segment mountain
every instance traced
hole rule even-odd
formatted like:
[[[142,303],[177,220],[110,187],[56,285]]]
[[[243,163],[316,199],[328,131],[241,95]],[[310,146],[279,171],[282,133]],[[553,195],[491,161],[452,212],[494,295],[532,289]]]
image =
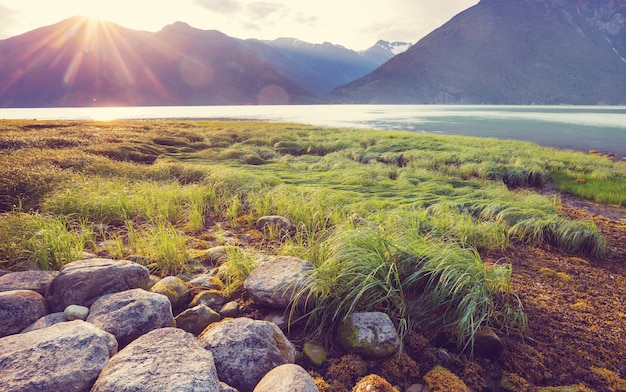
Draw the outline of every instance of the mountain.
[[[247,40],[246,44],[258,56],[282,73],[311,91],[319,95],[325,94],[337,87],[359,78],[371,72],[390,58],[410,46],[405,43],[389,43],[385,41],[380,41],[371,48],[363,52],[359,52],[326,42],[322,44],[313,44],[290,38],[281,38],[271,41]]]
[[[383,40],[379,40],[376,44],[368,49],[359,52],[360,55],[374,64],[381,65],[393,57],[408,50],[412,45],[411,43],[395,41],[394,42],[390,42]]]
[[[122,105],[126,106],[159,105],[267,104],[308,103],[317,102],[314,94],[282,74],[246,48],[240,41],[216,31],[207,31],[195,29],[183,23],[174,23],[157,33],[139,32],[110,23],[75,17],[51,26],[45,27],[11,38],[0,41],[0,107],[37,107]]]
[[[332,102],[350,103],[473,104],[626,104],[626,0],[482,0],[476,5],[457,15],[448,22],[425,37],[405,52],[396,56],[374,71],[362,78],[334,90],[327,98]]]

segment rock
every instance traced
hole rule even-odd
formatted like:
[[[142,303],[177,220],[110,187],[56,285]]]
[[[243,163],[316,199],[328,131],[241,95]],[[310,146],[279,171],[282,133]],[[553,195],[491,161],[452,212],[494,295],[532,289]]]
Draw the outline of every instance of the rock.
[[[285,330],[289,325],[289,315],[287,311],[287,313],[283,310],[270,310],[264,318],[264,320],[272,323],[279,327],[281,330]]]
[[[74,304],[89,307],[102,295],[144,287],[148,279],[149,274],[147,268],[135,263],[125,260],[119,261],[107,259],[89,259],[76,261],[65,265],[61,270],[59,274],[51,283],[46,293],[46,297],[52,312],[61,312],[68,306]]]
[[[338,331],[338,342],[347,352],[359,354],[366,358],[375,359],[382,359],[387,357],[394,353],[400,346],[400,339],[394,326],[388,315],[380,312],[363,312],[350,315],[345,321],[340,324]]]
[[[292,233],[295,229],[294,225],[287,218],[280,216],[263,216],[257,220],[256,224],[256,228],[261,231],[266,231],[275,230],[277,234],[285,234]]]
[[[161,278],[155,275],[150,274],[147,282],[145,286],[143,287],[141,287],[149,291],[157,282],[161,280]]]
[[[117,351],[117,342],[112,335],[86,322],[77,320],[22,334],[5,337],[0,340],[0,390],[5,391],[88,391],[108,361]]]
[[[60,273],[57,271],[23,271],[21,272],[15,272],[9,273],[0,277],[0,292],[16,290],[29,290],[37,292],[43,296],[46,292],[53,279]]]
[[[440,366],[436,366],[423,377],[427,388],[432,391],[466,392],[470,392],[470,389],[460,378],[450,371]]]
[[[117,338],[120,348],[124,347],[137,338],[155,329],[175,326],[170,301],[163,295],[146,291],[142,289],[135,289],[126,291],[102,296],[91,307],[87,321],[112,334]]]
[[[265,375],[254,389],[254,392],[290,392],[294,391],[303,392],[319,392],[319,391],[312,377],[308,374],[306,370],[299,366],[294,364],[284,364],[273,369]]]
[[[257,302],[267,306],[281,308],[286,308],[293,302],[295,294],[306,288],[309,282],[309,276],[313,269],[313,265],[307,261],[291,256],[281,256],[265,262],[260,265],[252,271],[244,283],[244,287],[253,299]],[[303,306],[307,298],[306,293],[298,298],[298,305]]]
[[[375,374],[371,374],[366,376],[359,380],[355,386],[352,391],[355,392],[398,392],[388,381],[381,377]]]
[[[189,301],[189,289],[186,283],[181,278],[174,276],[168,276],[158,281],[150,290],[152,292],[164,295],[168,298],[174,309],[179,309],[187,305]]]
[[[319,366],[324,363],[327,357],[327,352],[324,346],[310,341],[306,341],[303,346],[303,352],[305,356],[309,361],[309,362],[315,366]]]
[[[243,392],[252,391],[265,374],[276,367],[288,363],[294,363],[296,350],[278,327],[272,323],[244,318],[225,320],[213,324],[202,333],[198,339],[205,348],[213,353],[219,377],[223,381]]]
[[[212,265],[219,265],[226,261],[227,261],[227,252],[228,246],[217,246],[207,250],[203,257],[202,262]]]
[[[40,318],[32,324],[19,333],[24,333],[40,329],[46,328],[59,323],[69,321],[65,317],[64,312],[59,312],[55,313],[51,313]]]
[[[212,309],[206,306],[201,304],[182,312],[175,318],[176,326],[184,330],[197,336],[211,323],[220,321],[221,317],[220,315]]]
[[[219,312],[220,315],[224,318],[234,318],[239,316],[241,311],[240,308],[239,303],[236,301],[231,301],[223,305]]]
[[[142,391],[147,392],[216,392],[220,391],[219,381],[211,352],[204,349],[193,335],[176,328],[162,328],[150,332],[136,339],[112,358],[104,368],[90,392]]]
[[[47,314],[46,303],[42,295],[34,291],[28,290],[14,290],[10,291],[0,292],[0,337],[19,333],[24,329],[39,319]]]
[[[86,320],[89,314],[89,308],[83,306],[77,305],[69,305],[64,311],[64,316],[68,321],[79,320]]]
[[[210,290],[223,291],[224,285],[221,279],[214,275],[204,274],[186,283],[196,292],[199,292],[203,290]]]
[[[453,360],[453,358],[449,351],[444,348],[439,348],[436,352],[436,354],[441,363],[445,365],[449,363]]]
[[[503,344],[499,336],[495,332],[492,328],[487,327],[483,328],[476,333],[474,343],[474,354],[480,356],[488,358],[495,359],[499,357],[504,348]]]
[[[195,296],[189,304],[190,307],[194,307],[201,304],[205,305],[213,309],[219,309],[222,305],[226,303],[227,299],[221,292],[214,290],[206,290],[202,291]]]
[[[239,392],[236,388],[232,387],[227,384],[223,382],[220,382],[220,387],[219,391],[222,392]]]
[[[412,384],[404,391],[407,392],[424,392],[426,391],[424,385],[420,384]]]

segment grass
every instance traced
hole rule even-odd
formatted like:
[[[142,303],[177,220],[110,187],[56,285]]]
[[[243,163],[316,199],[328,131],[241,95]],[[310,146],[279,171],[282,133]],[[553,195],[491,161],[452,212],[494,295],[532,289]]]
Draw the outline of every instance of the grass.
[[[310,332],[329,327],[355,310],[385,310],[403,333],[416,324],[435,330],[450,332],[459,344],[471,348],[476,330],[485,326],[523,334],[526,322],[521,305],[510,286],[511,265],[483,263],[481,253],[504,250],[519,243],[555,247],[579,256],[604,254],[609,249],[593,222],[570,220],[561,214],[559,197],[539,195],[534,188],[552,181],[557,189],[604,203],[624,205],[626,166],[598,156],[545,148],[522,142],[385,131],[340,130],[300,125],[187,121],[54,122],[0,121],[0,163],[5,169],[0,174],[0,261],[4,269],[59,269],[85,251],[104,251],[116,258],[134,257],[160,275],[191,273],[194,269],[191,245],[209,237],[221,244],[228,244],[230,232],[249,233],[248,238],[262,237],[257,245],[276,254],[293,255],[309,260],[315,267],[309,301]],[[260,259],[259,250],[239,246],[229,247],[227,262],[220,270],[227,294],[240,292],[243,281]],[[255,231],[254,222],[263,215],[283,215],[297,227],[293,233]]]

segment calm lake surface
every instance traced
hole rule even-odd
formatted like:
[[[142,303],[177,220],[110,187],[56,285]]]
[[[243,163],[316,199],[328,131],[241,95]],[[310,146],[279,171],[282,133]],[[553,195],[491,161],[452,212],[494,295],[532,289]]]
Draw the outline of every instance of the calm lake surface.
[[[443,134],[462,135],[531,141],[541,145],[583,151],[594,150],[626,157],[626,106],[537,106],[421,105],[291,105],[287,106],[208,106],[156,107],[84,108],[48,108],[0,109],[0,119],[76,120],[155,119],[205,119],[301,123],[331,127],[413,131]]]

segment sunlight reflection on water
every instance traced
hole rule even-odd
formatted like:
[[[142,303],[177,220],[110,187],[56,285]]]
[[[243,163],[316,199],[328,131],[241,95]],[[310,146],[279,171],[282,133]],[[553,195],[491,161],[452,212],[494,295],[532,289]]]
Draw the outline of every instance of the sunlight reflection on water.
[[[194,119],[260,121],[299,123],[331,127],[404,130],[498,138],[530,141],[544,145],[586,151],[592,149],[626,156],[626,107],[620,106],[497,106],[463,105],[298,105],[278,106],[199,106],[165,107],[110,107],[88,108],[40,108],[0,109],[0,118],[7,119],[70,120],[93,120],[104,121],[122,119]]]

